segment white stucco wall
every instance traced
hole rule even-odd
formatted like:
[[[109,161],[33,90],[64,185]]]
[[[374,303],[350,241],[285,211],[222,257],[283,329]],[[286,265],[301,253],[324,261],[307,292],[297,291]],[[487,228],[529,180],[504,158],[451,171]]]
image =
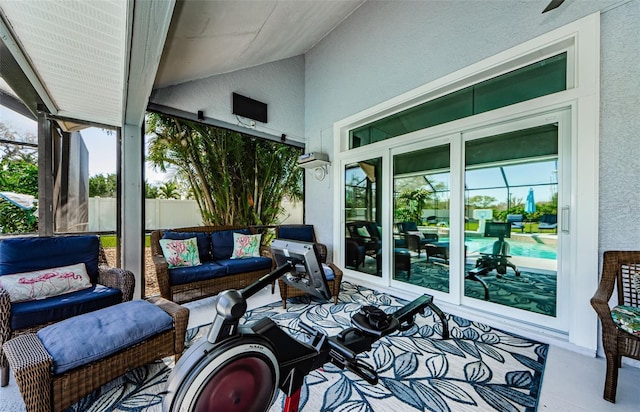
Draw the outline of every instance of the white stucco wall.
[[[640,1],[573,1],[548,14],[541,15],[542,3],[527,1],[511,1],[506,8],[503,0],[490,1],[404,2],[367,2],[305,56],[305,133],[308,151],[319,150],[332,154],[332,126],[334,122],[370,107],[599,10],[604,10],[602,18],[602,87],[600,215],[600,249],[639,247],[640,243],[640,201],[640,172],[640,128],[638,112],[639,86],[638,77],[640,39],[638,12]],[[318,237],[327,243],[332,241],[333,214],[326,213],[333,208],[333,188],[326,182],[307,178],[306,221],[316,225]],[[335,167],[331,172],[340,173]]]
[[[606,250],[636,250],[640,248],[640,44],[640,0],[633,1],[602,14],[601,19],[601,79],[600,154],[599,245],[600,253]]]
[[[304,142],[304,56],[295,57],[234,72],[210,77],[156,90],[150,98],[150,102],[195,114],[201,109],[206,117],[216,119],[234,125],[240,124],[232,111],[232,93],[234,92],[268,104],[268,123],[256,122],[255,130],[279,137],[285,133],[289,139]],[[248,119],[242,119],[243,123],[247,123]],[[248,134],[253,131],[248,129]]]

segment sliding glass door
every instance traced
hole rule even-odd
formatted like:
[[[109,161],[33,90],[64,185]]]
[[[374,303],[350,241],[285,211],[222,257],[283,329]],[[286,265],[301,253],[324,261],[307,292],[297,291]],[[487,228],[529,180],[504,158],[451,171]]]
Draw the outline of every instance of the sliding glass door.
[[[382,157],[376,157],[346,164],[344,168],[344,202],[345,234],[343,255],[345,267],[369,275],[381,277],[383,250],[382,245],[384,232],[382,222]]]
[[[562,270],[562,251],[568,248],[568,236],[564,236],[560,224],[564,223],[568,234],[568,221],[562,222],[561,210],[568,210],[568,198],[570,193],[569,162],[569,137],[566,114],[559,112],[552,115],[523,120],[479,130],[463,134],[464,146],[464,193],[465,221],[464,240],[465,246],[463,299],[471,305],[486,308],[493,307],[492,311],[505,312],[524,311],[539,319],[541,314],[556,325],[562,324],[561,310],[565,279]],[[519,318],[528,319],[528,315],[520,314]]]

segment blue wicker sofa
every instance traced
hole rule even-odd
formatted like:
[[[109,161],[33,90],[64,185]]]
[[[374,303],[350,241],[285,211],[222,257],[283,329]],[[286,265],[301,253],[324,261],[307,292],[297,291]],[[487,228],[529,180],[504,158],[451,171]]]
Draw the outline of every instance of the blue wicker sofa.
[[[183,303],[215,295],[224,290],[244,288],[272,270],[273,262],[268,248],[261,247],[260,256],[237,259],[231,259],[234,243],[234,233],[247,234],[254,234],[255,228],[243,226],[202,226],[160,230],[156,230],[151,233],[151,251],[161,296],[166,299],[178,303]],[[160,239],[171,239],[182,240],[196,237],[200,265],[169,268],[167,260],[163,253],[160,243]]]
[[[126,301],[132,300],[134,285],[133,273],[122,269],[109,267],[98,236],[94,235],[39,237],[25,236],[0,238],[0,386],[7,386],[9,377],[9,370],[7,361],[1,346],[13,336],[23,333],[36,331],[50,324],[75,316],[111,306]],[[24,290],[18,289],[21,284],[26,285],[34,289],[39,285],[40,294],[25,297]],[[62,289],[50,279],[54,276],[71,287]],[[65,270],[71,265],[85,267],[80,276],[72,270]],[[66,281],[62,275],[68,275]]]

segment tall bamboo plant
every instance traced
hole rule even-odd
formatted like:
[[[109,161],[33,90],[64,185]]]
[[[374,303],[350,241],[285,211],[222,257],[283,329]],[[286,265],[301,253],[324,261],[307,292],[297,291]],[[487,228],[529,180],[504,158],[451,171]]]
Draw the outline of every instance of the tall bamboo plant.
[[[297,158],[301,153],[301,149],[198,123],[174,118],[151,112],[147,117],[146,133],[150,136],[148,160],[161,171],[166,171],[169,166],[174,166],[189,183],[194,197],[197,202],[205,225],[267,225],[277,223],[276,219],[282,209],[281,202],[285,196],[298,201],[302,198],[302,170],[297,167]]]

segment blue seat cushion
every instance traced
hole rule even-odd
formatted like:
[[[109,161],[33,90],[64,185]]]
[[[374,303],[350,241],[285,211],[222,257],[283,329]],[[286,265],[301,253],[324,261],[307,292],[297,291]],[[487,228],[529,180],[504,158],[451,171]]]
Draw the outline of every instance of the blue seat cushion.
[[[322,266],[324,271],[325,277],[325,278],[327,281],[331,281],[335,279],[335,274],[331,267],[326,264],[323,263]]]
[[[103,358],[136,344],[173,327],[173,318],[156,305],[143,300],[138,300],[115,305],[104,309],[68,319],[43,328],[36,334],[54,360],[53,373],[60,374],[75,368]]]
[[[11,308],[11,326],[12,330],[16,330],[57,321],[114,305],[122,302],[122,294],[120,290],[104,286],[99,284],[90,288],[74,292],[39,300],[12,303]]]
[[[261,270],[270,269],[272,265],[272,261],[270,258],[262,257],[246,257],[248,258],[234,259],[224,259],[218,260],[219,264],[227,268],[227,274],[230,275]]]
[[[394,248],[394,254],[397,255],[410,255],[410,253],[408,249],[404,248]]]
[[[440,241],[436,242],[430,242],[430,245],[437,246],[435,247],[449,248],[449,242],[447,241]]]
[[[180,232],[172,231],[168,230],[163,232],[162,238],[165,239],[183,240],[195,237],[197,242],[199,256],[200,262],[206,262],[212,260],[212,256],[210,251],[211,247],[211,241],[209,233],[201,232]]]
[[[407,245],[406,240],[403,238],[394,238],[394,247],[399,248],[405,248]]]
[[[97,235],[76,235],[72,236],[36,237],[13,237],[0,240],[0,275],[20,273],[65,266],[81,263],[85,263],[87,272],[93,284],[97,282],[100,241]]]
[[[250,234],[250,229],[238,229],[232,230],[216,231],[211,233],[212,253],[214,260],[227,259],[231,257],[233,251],[234,245],[233,233]]]
[[[177,267],[168,270],[169,274],[170,284],[174,286],[198,281],[211,279],[226,276],[227,274],[227,268],[218,264],[217,262],[209,261],[198,266],[186,267]]]
[[[285,225],[281,225],[278,230],[278,238],[310,242],[314,242],[314,230],[312,225],[293,225],[289,226]]]

